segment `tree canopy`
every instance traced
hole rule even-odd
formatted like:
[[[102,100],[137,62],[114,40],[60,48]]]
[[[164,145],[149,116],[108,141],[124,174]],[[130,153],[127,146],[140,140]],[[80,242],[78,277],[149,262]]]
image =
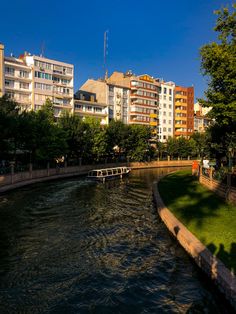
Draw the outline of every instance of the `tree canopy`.
[[[206,99],[201,99],[200,102],[206,106],[212,107],[210,114],[216,121],[217,124],[223,125],[225,124],[230,125],[235,129],[236,117],[236,4],[233,4],[231,12],[229,8],[225,8],[214,12],[218,16],[214,30],[219,33],[218,38],[218,42],[213,42],[202,47],[200,51],[201,57],[201,67],[203,75],[207,76],[208,80],[208,88],[205,93]]]

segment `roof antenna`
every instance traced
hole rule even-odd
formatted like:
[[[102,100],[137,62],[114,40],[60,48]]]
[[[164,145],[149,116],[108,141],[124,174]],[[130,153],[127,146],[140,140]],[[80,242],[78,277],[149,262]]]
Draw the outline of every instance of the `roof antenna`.
[[[105,81],[107,80],[108,76],[107,62],[108,48],[108,34],[109,30],[106,30],[104,33],[104,64],[105,78],[104,76]]]
[[[43,41],[41,45],[41,50],[40,57],[44,57],[45,47],[45,42]]]

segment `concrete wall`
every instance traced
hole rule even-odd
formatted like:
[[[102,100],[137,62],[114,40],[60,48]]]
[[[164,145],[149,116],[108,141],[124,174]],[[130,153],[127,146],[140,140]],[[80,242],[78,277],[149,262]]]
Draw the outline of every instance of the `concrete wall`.
[[[169,230],[178,241],[180,244],[186,251],[194,260],[201,269],[206,273],[208,277],[212,279],[221,292],[225,295],[226,299],[230,302],[234,309],[236,310],[236,278],[224,265],[220,260],[213,256],[211,252],[178,220],[165,206],[161,198],[157,186],[157,182],[153,186],[153,190],[154,198],[157,208],[159,214],[162,220]]]

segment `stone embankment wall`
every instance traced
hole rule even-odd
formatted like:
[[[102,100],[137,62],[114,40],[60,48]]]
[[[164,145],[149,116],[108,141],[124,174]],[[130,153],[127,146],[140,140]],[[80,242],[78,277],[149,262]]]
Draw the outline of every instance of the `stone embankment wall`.
[[[0,175],[0,192],[4,192],[23,186],[35,183],[63,178],[81,175],[86,175],[91,169],[109,168],[121,166],[128,166],[134,169],[154,168],[161,167],[171,167],[192,166],[192,160],[168,160],[166,161],[138,162],[124,163],[105,164],[93,165],[85,165],[70,167],[54,168],[50,168],[39,170],[33,170],[31,165],[29,167],[29,171],[23,172],[14,173],[14,167],[9,175]]]
[[[200,169],[199,182],[208,188],[213,191],[218,195],[226,200],[235,204],[236,204],[236,188],[231,186],[231,174],[228,174],[227,177],[227,184],[225,184],[221,182],[214,179],[213,180],[212,171],[214,170],[210,169],[209,170],[209,176],[204,175],[202,171],[202,166]]]
[[[154,183],[153,188],[154,199],[157,207],[158,212],[162,220],[170,231],[178,241],[181,245],[194,260],[201,269],[214,281],[216,285],[229,301],[236,311],[236,278],[225,266],[221,261],[214,256],[212,254],[185,226],[166,208],[161,198],[157,187],[157,183]]]

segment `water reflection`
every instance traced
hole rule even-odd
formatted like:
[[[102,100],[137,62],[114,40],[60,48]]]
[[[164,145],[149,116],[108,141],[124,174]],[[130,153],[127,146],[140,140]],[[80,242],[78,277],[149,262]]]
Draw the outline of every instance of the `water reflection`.
[[[226,308],[222,309],[222,303],[205,283],[188,257],[170,236],[158,218],[152,203],[152,182],[167,171],[174,169],[154,169],[135,171],[126,179],[99,184],[81,179],[63,181],[37,185],[19,190],[4,196],[4,201],[0,203],[0,313],[152,313],[203,313],[227,313]]]

